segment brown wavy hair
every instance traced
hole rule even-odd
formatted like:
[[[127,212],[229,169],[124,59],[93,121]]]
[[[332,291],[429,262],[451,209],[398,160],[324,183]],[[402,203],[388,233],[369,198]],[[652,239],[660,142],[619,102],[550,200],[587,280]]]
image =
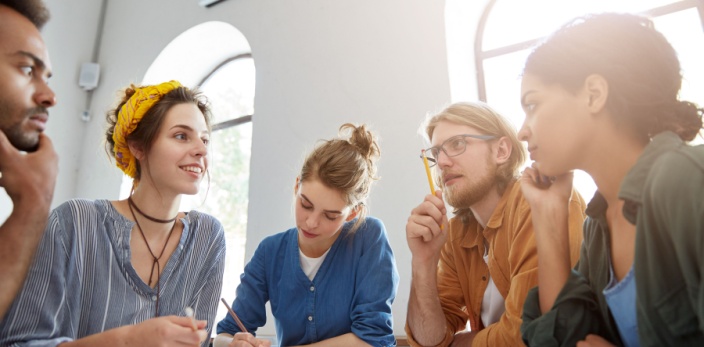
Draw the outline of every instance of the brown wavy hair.
[[[376,164],[380,156],[380,149],[374,136],[364,125],[356,125],[347,122],[339,128],[340,138],[322,141],[306,158],[300,172],[300,182],[317,179],[327,187],[340,191],[348,206],[358,209],[357,218],[349,233],[354,233],[362,224],[367,214],[365,203],[370,191],[373,181],[378,180],[376,176],[377,168]]]

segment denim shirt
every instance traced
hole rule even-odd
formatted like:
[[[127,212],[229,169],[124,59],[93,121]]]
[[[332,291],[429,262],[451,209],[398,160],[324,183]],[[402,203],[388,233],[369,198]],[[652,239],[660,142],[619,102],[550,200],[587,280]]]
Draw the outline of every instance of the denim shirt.
[[[613,265],[610,266],[610,275],[611,279],[606,288],[602,291],[610,311],[614,319],[622,341],[626,347],[636,347],[640,346],[639,341],[636,310],[636,282],[634,268],[632,266],[625,277],[618,281],[613,270]]]
[[[236,293],[236,298],[232,307],[249,332],[253,333],[266,323],[265,303],[269,300],[276,325],[277,338],[280,346],[304,345],[335,337],[352,332],[360,339],[373,346],[395,346],[396,342],[393,334],[391,306],[397,291],[399,278],[392,250],[389,244],[385,228],[380,220],[369,217],[354,234],[347,233],[354,221],[346,223],[313,280],[308,279],[301,268],[299,258],[298,233],[296,228],[265,238],[258,247],[250,261],[246,266]],[[217,332],[233,334],[240,331],[232,318],[228,316],[217,325]]]

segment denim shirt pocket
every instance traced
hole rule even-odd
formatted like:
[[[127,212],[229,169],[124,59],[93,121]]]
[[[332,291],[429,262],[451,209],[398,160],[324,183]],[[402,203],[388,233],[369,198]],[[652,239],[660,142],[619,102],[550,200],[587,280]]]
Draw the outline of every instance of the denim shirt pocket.
[[[681,337],[698,332],[698,319],[691,305],[685,284],[683,284],[664,296],[663,298],[655,303],[655,308],[662,321],[670,333],[674,337]]]

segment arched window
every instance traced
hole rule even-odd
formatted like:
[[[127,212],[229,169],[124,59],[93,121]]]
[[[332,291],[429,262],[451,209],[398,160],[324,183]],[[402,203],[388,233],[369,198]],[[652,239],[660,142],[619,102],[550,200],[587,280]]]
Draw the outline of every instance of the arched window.
[[[450,71],[462,71],[461,67],[453,67],[452,64],[470,64],[473,59],[476,79],[476,95],[469,95],[471,88],[461,81],[451,87],[462,91],[453,91],[453,99],[479,99],[488,103],[510,118],[518,129],[525,118],[520,105],[520,75],[526,58],[534,44],[572,18],[588,13],[609,12],[627,12],[644,14],[652,18],[657,29],[665,35],[677,51],[682,65],[684,80],[680,98],[704,105],[704,67],[701,63],[704,59],[704,0],[568,0],[535,0],[531,1],[513,0],[488,0],[482,9],[481,16],[477,16],[477,28],[461,27],[461,18],[452,18],[455,14],[462,15],[462,11],[447,10],[448,21],[456,24],[448,29],[456,32],[448,32],[448,57]],[[575,186],[586,199],[590,199],[596,188],[590,177],[581,171],[575,174]],[[455,46],[472,41],[455,39],[453,48],[452,35],[473,36],[473,56],[465,55],[458,59],[463,49]],[[448,0],[448,7],[462,8],[459,4],[462,0]]]
[[[243,272],[247,223],[248,196],[252,125],[251,121],[254,110],[255,68],[249,45],[243,35],[230,24],[219,22],[208,22],[196,26],[186,31],[173,40],[157,57],[145,75],[142,84],[153,84],[174,79],[189,87],[198,87],[209,100],[212,112],[212,131],[209,152],[209,178],[203,181],[199,195],[183,197],[180,208],[181,212],[195,209],[211,214],[220,220],[224,226],[227,245],[227,255],[222,293],[222,297],[229,301],[233,301],[240,274]],[[126,199],[132,184],[131,179],[124,178],[120,196]],[[226,310],[220,304],[216,320],[226,316]]]

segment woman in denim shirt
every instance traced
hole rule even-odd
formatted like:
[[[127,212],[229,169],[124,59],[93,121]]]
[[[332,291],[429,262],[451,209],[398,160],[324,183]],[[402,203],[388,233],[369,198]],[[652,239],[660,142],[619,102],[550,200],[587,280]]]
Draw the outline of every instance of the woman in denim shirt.
[[[637,15],[605,13],[576,19],[560,29],[532,52],[525,65],[521,99],[527,117],[518,137],[526,141],[534,163],[522,176],[522,190],[531,207],[539,258],[538,290],[530,291],[523,310],[522,336],[527,344],[533,346],[704,346],[704,287],[701,275],[704,262],[704,147],[688,145],[702,129],[702,110],[692,103],[678,99],[682,78],[677,53],[649,19]],[[578,265],[570,272],[567,242],[567,207],[574,169],[583,169],[593,178],[598,188],[586,211],[588,217],[584,225],[584,240]]]
[[[344,124],[339,131],[352,133],[348,139],[339,138],[325,141],[309,154],[295,182],[295,205],[296,227],[269,237],[263,240],[246,266],[232,307],[249,333],[243,333],[229,315],[217,325],[216,346],[268,346],[270,341],[255,338],[256,330],[266,323],[265,303],[270,302],[276,325],[277,337],[281,346],[309,345],[322,346],[396,346],[392,325],[391,305],[397,292],[398,276],[394,258],[383,223],[377,219],[367,216],[365,202],[375,177],[379,148],[371,133],[363,126]]]

